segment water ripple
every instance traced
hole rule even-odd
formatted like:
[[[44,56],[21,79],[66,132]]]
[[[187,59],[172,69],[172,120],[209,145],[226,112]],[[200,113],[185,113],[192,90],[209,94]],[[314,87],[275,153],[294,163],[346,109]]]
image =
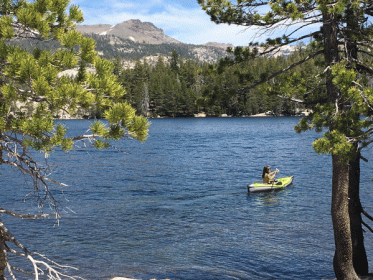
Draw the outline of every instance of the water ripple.
[[[57,152],[49,159],[56,171],[54,177],[70,185],[62,192],[56,189],[56,196],[61,199],[68,199],[67,205],[75,211],[64,213],[60,226],[56,227],[53,219],[20,222],[4,218],[17,236],[31,247],[60,262],[78,266],[82,276],[92,279],[106,279],[116,276],[144,279],[295,279],[313,279],[332,278],[333,235],[330,216],[331,178],[331,157],[316,155],[311,146],[312,141],[319,135],[313,133],[297,134],[292,130],[299,118],[230,119],[160,119],[152,120],[149,139],[144,143],[129,141],[115,143],[116,149],[100,151],[83,147],[67,154]],[[246,185],[259,180],[264,164],[280,169],[281,176],[295,175],[294,184],[283,191],[248,195]],[[22,197],[13,192],[12,185],[20,185],[18,173],[1,168],[3,195],[0,199],[2,206],[15,210],[28,209],[32,202],[20,202]],[[369,174],[372,166],[364,164],[362,168],[362,193],[364,207],[373,211],[373,197]],[[84,131],[88,121],[64,121],[76,131]],[[373,244],[366,242],[368,255],[373,253]],[[370,150],[364,156],[371,159],[372,155]],[[49,244],[41,248],[39,244]]]

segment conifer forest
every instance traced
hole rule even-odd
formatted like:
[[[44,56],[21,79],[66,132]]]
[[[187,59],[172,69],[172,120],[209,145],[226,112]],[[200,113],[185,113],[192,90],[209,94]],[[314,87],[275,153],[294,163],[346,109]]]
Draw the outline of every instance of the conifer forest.
[[[203,111],[208,116],[220,116],[224,115],[236,117],[252,115],[269,112],[270,115],[277,116],[283,115],[288,116],[297,114],[304,109],[301,104],[277,94],[276,87],[280,78],[275,79],[249,90],[244,89],[246,84],[267,79],[270,75],[292,63],[300,56],[307,56],[307,49],[295,52],[290,56],[264,57],[223,68],[224,58],[216,63],[209,63],[183,58],[174,50],[171,57],[159,56],[156,62],[151,65],[143,60],[137,60],[134,67],[128,68],[122,67],[119,58],[115,59],[117,73],[127,92],[126,99],[136,108],[138,113],[150,117],[191,117]],[[292,75],[301,77],[302,71],[309,71],[309,65],[299,67],[292,71]]]

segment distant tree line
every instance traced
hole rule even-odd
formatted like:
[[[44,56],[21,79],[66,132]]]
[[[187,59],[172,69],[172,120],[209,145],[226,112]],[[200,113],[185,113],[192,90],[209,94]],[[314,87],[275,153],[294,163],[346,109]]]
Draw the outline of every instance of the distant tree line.
[[[220,116],[224,114],[231,116],[247,116],[270,111],[274,115],[294,115],[304,108],[300,105],[285,97],[279,97],[273,89],[277,80],[259,86],[249,91],[241,91],[243,81],[267,79],[261,73],[265,72],[269,75],[277,70],[285,67],[301,55],[306,55],[299,51],[287,57],[283,56],[260,58],[242,65],[229,67],[220,73],[219,68],[224,61],[215,64],[205,63],[190,59],[183,59],[175,49],[169,59],[160,55],[154,66],[142,60],[137,60],[133,68],[122,68],[120,57],[116,58],[116,70],[119,75],[120,79],[127,91],[126,99],[136,108],[138,113],[150,117],[190,117],[203,111],[209,116]]]

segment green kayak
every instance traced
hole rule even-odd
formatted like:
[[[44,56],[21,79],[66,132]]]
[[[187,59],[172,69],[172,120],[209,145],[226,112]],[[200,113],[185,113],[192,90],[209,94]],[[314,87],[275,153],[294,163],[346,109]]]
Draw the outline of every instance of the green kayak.
[[[275,190],[282,189],[292,184],[294,176],[289,176],[291,177],[287,177],[276,179],[277,183],[272,184],[258,183],[254,183],[250,185],[248,185],[248,192],[261,192]]]

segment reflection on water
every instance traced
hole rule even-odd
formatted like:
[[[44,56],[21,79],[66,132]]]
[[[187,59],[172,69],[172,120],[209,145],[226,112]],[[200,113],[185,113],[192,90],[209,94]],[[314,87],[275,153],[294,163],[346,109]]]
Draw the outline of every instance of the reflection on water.
[[[316,155],[310,145],[318,135],[313,133],[297,134],[292,130],[298,118],[231,119],[160,119],[152,120],[149,139],[144,143],[125,141],[115,144],[117,148],[101,151],[83,148],[67,154],[56,152],[49,161],[59,167],[54,177],[70,186],[64,190],[64,196],[55,193],[59,199],[68,198],[67,205],[77,213],[64,213],[59,227],[54,227],[54,220],[13,221],[7,220],[9,226],[23,242],[60,262],[78,266],[80,275],[92,279],[105,279],[116,276],[144,279],[313,279],[332,278],[333,236],[330,214],[331,176],[331,162],[329,157]],[[280,169],[279,177],[295,175],[294,184],[277,192],[247,194],[247,184],[260,180],[262,169],[266,164]],[[22,184],[18,175],[0,166],[2,177],[2,193],[0,205],[15,210],[22,210],[30,205],[19,201],[25,195],[17,196],[12,186]],[[369,179],[371,166],[364,163],[362,167],[362,195],[364,199],[370,197]],[[63,121],[77,130],[85,131],[87,121]],[[373,207],[372,200],[364,200],[364,207]],[[368,254],[372,255],[373,244],[367,243]],[[371,159],[371,150],[363,155]]]
[[[255,204],[259,207],[275,206],[279,206],[281,200],[285,200],[281,197],[288,195],[290,190],[288,188],[292,188],[294,186],[292,185],[286,188],[288,189],[286,189],[273,191],[268,192],[256,193],[249,194],[249,196],[253,196],[255,201]],[[282,194],[280,196],[279,192],[280,193]]]

